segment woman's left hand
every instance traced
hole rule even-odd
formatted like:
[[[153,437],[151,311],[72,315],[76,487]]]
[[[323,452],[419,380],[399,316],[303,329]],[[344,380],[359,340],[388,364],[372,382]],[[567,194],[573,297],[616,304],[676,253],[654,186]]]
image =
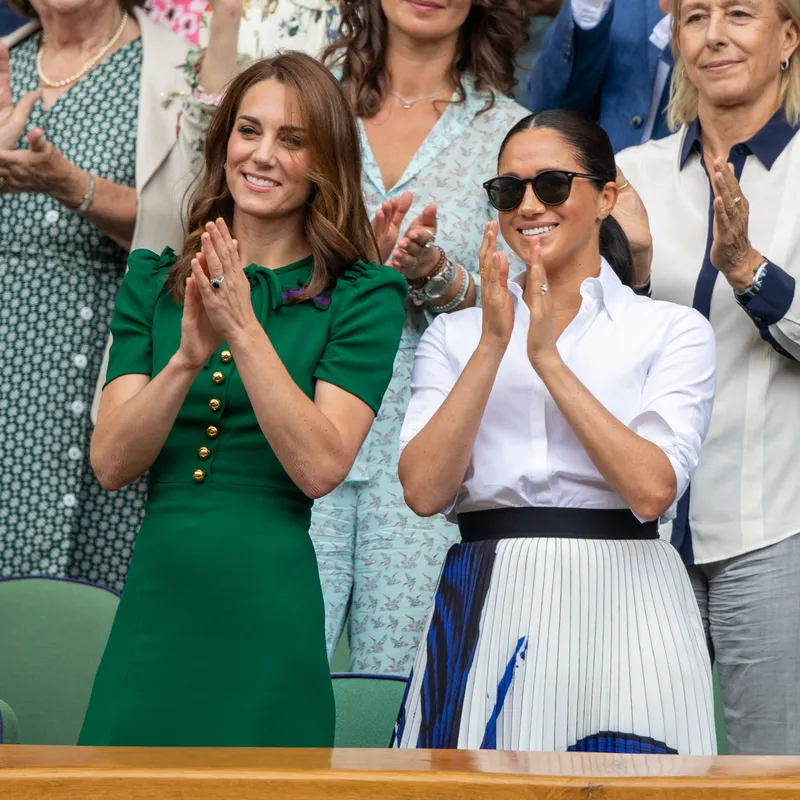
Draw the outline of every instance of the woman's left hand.
[[[34,128],[28,135],[28,149],[0,150],[0,193],[43,193],[55,196],[61,183],[68,181],[71,177],[71,172],[75,169],[47,139],[42,129]]]
[[[530,310],[530,321],[527,345],[528,357],[533,369],[539,372],[540,368],[560,362],[561,358],[557,348],[554,330],[554,311],[544,268],[541,257],[541,244],[535,237],[530,240],[525,289],[523,293],[523,297]]]
[[[731,165],[726,163],[721,158],[715,160],[712,169],[712,185],[715,197],[714,206],[713,241],[710,256],[712,265],[722,273],[734,289],[740,291],[749,286],[758,267],[763,261],[762,256],[752,246],[749,239],[749,204],[742,192]]]
[[[435,239],[437,228],[437,210],[435,205],[431,204],[424,209],[421,213],[410,225],[404,237],[399,240],[396,247],[392,253],[388,264],[399,271],[409,280],[419,279],[430,275],[440,260],[440,250],[430,246]]]
[[[238,243],[232,238],[225,221],[221,218],[214,222],[208,222],[201,238],[202,251],[192,262],[192,274],[199,289],[206,312],[213,327],[230,343],[254,324],[260,326],[253,310],[250,284],[241,266],[238,251]],[[211,280],[222,278],[219,288],[212,287]]]

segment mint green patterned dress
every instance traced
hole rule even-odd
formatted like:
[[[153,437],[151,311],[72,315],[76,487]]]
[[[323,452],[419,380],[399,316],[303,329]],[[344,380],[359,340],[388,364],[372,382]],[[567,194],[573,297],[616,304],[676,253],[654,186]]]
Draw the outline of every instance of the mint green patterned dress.
[[[126,253],[87,222],[45,194],[0,194],[0,284],[4,288],[0,312],[0,336],[5,350],[7,371],[0,410],[0,576],[41,574],[78,577],[120,589],[144,508],[145,486],[143,481],[111,495],[101,489],[89,465],[90,409],[106,342],[115,296],[125,273]],[[38,102],[26,128],[43,127],[50,141],[76,166],[122,185],[133,187],[142,48],[139,38],[111,55],[59,98],[47,112]],[[35,58],[40,36],[34,35],[11,50],[12,97],[14,101],[38,86]]]

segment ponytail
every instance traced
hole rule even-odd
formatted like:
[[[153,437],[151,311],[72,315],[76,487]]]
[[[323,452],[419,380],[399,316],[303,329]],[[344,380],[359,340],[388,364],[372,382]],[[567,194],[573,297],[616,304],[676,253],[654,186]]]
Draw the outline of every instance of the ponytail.
[[[607,260],[623,284],[630,287],[634,285],[634,270],[633,257],[627,236],[618,222],[612,215],[602,221],[600,228],[599,247],[601,256]]]

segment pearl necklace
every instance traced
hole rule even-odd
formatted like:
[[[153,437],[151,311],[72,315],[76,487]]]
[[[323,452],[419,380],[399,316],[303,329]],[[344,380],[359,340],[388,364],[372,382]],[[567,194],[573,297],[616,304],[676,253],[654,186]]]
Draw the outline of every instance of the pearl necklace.
[[[79,80],[98,63],[117,42],[121,36],[129,18],[126,11],[122,17],[120,24],[110,41],[93,56],[88,60],[78,72],[71,76],[62,80],[54,81],[48,78],[44,73],[42,68],[43,50],[47,40],[44,34],[42,36],[41,45],[36,57],[38,75],[42,86],[53,88],[61,88],[71,85]]]

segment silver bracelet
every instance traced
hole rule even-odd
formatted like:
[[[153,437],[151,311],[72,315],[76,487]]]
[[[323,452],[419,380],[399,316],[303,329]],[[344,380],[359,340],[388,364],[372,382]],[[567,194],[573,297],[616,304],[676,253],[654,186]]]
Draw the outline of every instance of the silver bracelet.
[[[93,201],[95,192],[96,182],[96,177],[93,173],[89,173],[89,182],[83,198],[79,206],[74,210],[79,216],[84,216],[89,209]]]
[[[457,267],[446,256],[440,247],[439,249],[445,262],[441,270],[427,279],[421,287],[409,289],[409,297],[413,304],[418,307],[434,302],[446,294],[458,276]]]
[[[458,264],[457,266],[462,276],[462,285],[454,298],[446,304],[441,306],[429,306],[430,311],[437,314],[450,312],[454,310],[464,302],[469,291],[471,283],[470,275],[462,265]]]

